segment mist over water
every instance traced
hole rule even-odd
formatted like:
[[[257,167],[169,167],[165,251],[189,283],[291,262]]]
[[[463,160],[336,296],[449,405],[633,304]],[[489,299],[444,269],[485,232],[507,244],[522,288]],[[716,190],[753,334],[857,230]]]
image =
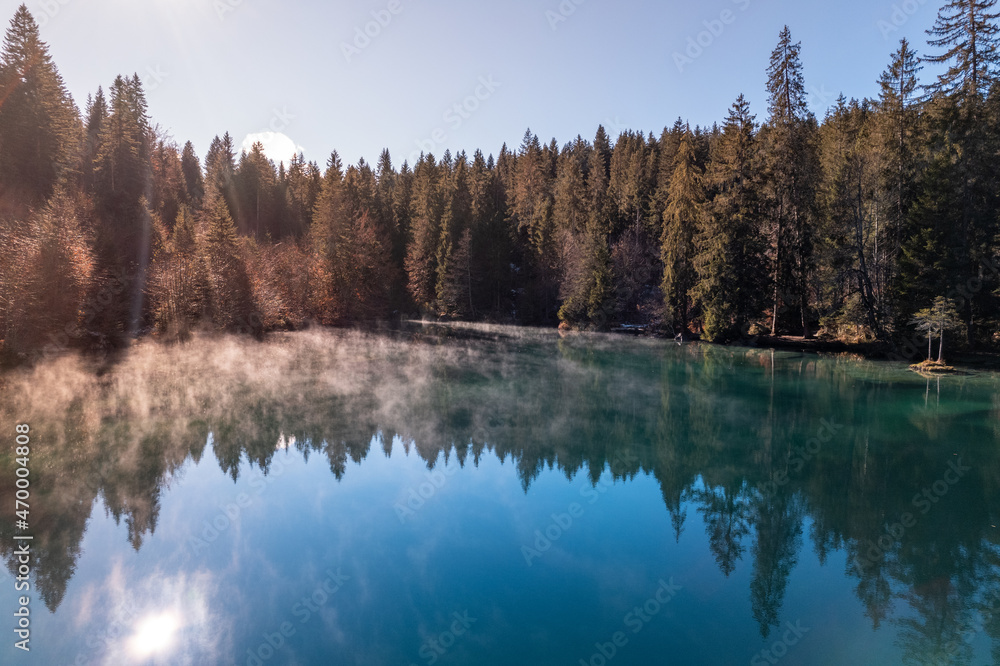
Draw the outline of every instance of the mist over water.
[[[899,365],[812,355],[490,326],[411,325],[391,332],[313,331],[276,335],[261,343],[222,335],[169,346],[146,341],[109,366],[71,355],[0,376],[0,433],[30,423],[36,615],[31,663],[485,663],[588,663],[610,644],[619,663],[652,663],[666,654],[679,663],[749,663],[782,653],[784,663],[970,663],[999,658],[1000,622],[989,609],[1000,590],[1000,446],[998,380],[991,374],[924,380]],[[13,489],[5,481],[0,497],[0,550],[13,573]],[[628,616],[670,581],[680,588],[653,613]],[[1,478],[13,479],[14,457],[7,446],[0,455]],[[0,658],[14,654],[5,641]]]

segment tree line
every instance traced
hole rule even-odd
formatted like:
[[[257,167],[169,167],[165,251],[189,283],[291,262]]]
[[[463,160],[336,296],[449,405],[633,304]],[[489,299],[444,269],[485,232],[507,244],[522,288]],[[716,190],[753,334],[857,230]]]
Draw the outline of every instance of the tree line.
[[[200,327],[252,333],[322,324],[341,325],[415,315],[593,329],[633,325],[725,343],[760,335],[824,336],[898,344],[920,335],[909,323],[938,298],[950,299],[958,311],[965,347],[997,343],[1000,66],[996,0],[951,0],[939,11],[923,58],[904,39],[892,54],[876,99],[839,99],[821,121],[809,110],[799,44],[785,27],[767,65],[767,113],[761,122],[741,94],[721,124],[694,128],[680,118],[660,134],[626,131],[613,138],[601,126],[592,140],[544,143],[529,130],[517,149],[423,156],[396,169],[387,150],[377,162],[345,166],[335,151],[323,166],[295,155],[287,164],[270,161],[259,143],[239,154],[229,133],[216,137],[202,161],[189,141],[182,148],[150,120],[140,78],[121,76],[89,97],[82,114],[71,98],[26,6],[18,8],[4,40],[0,69],[0,349],[11,360],[50,348],[119,346],[149,331],[181,339]],[[941,65],[942,74],[925,83],[918,80],[923,61]]]

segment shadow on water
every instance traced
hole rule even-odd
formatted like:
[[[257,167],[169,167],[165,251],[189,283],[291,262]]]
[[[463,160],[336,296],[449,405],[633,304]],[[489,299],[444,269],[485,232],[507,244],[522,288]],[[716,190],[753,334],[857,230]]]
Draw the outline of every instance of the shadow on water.
[[[410,325],[382,332],[303,332],[278,336],[263,344],[228,338],[203,339],[172,346],[144,343],[98,373],[87,360],[69,356],[2,376],[0,432],[12,432],[15,422],[32,426],[32,510],[38,590],[50,611],[58,608],[76,566],[87,521],[98,498],[116,522],[124,522],[131,545],[137,552],[157,526],[161,499],[188,460],[201,461],[209,447],[223,472],[235,481],[253,467],[267,472],[281,441],[306,457],[323,456],[337,481],[370,455],[391,456],[393,440],[432,469],[441,458],[477,466],[486,454],[513,463],[525,494],[545,469],[557,469],[569,478],[583,471],[595,485],[606,470],[621,481],[647,473],[658,481],[676,540],[682,537],[691,510],[702,517],[714,563],[728,577],[744,559],[752,559],[752,614],[765,638],[777,627],[791,572],[807,543],[823,564],[834,552],[845,551],[848,575],[873,627],[895,621],[907,663],[967,663],[973,658],[966,638],[984,630],[998,646],[1000,618],[992,609],[1000,593],[1000,443],[998,381],[990,375],[946,379],[932,386],[898,366],[838,357],[695,345],[484,326]],[[0,550],[13,572],[13,488],[5,483],[0,491]],[[13,479],[14,457],[8,447],[0,455],[0,477]]]

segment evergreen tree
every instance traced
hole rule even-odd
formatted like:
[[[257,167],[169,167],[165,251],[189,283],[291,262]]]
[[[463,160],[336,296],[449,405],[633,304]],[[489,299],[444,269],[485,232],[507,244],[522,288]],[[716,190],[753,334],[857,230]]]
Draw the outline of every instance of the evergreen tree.
[[[226,203],[231,217],[238,218],[238,198],[235,186],[236,154],[233,139],[227,131],[221,138],[217,136],[212,140],[205,159],[205,184],[206,192],[211,189],[220,194]]]
[[[513,236],[507,221],[506,191],[498,167],[494,164],[492,156],[486,161],[481,151],[476,151],[470,171],[471,212],[472,228],[470,235],[470,260],[472,271],[473,310],[497,318],[503,318],[511,309],[511,295],[514,289],[511,267],[514,262]]]
[[[433,155],[424,155],[414,168],[412,201],[410,214],[411,224],[411,241],[408,248],[406,263],[409,293],[418,308],[433,311],[436,299],[437,263],[437,250],[441,234],[441,220],[445,205],[440,184],[442,179],[441,172],[445,167],[437,164]]]
[[[670,183],[666,208],[664,212],[664,225],[661,243],[661,254],[664,266],[662,289],[665,301],[665,323],[672,328],[675,334],[686,335],[691,319],[689,294],[694,286],[696,275],[694,264],[694,243],[695,231],[700,224],[705,200],[701,173],[696,161],[692,136],[688,134],[683,137],[676,156],[674,170]]]
[[[589,219],[588,196],[585,172],[591,153],[590,147],[579,138],[574,145],[564,150],[559,162],[554,190],[554,206],[553,213],[560,256],[561,279],[560,294],[563,304],[559,313],[560,320],[571,324],[584,323],[593,269],[592,253],[587,233]]]
[[[1000,16],[1000,12],[995,11],[997,0],[950,0],[940,9],[934,26],[926,33],[933,38],[929,40],[929,46],[945,49],[943,53],[926,57],[926,61],[935,64],[948,64],[947,71],[939,75],[936,82],[927,87],[930,91],[956,97],[962,100],[982,98],[997,79],[997,67],[1000,61],[997,20]]]
[[[277,189],[277,175],[274,163],[265,155],[263,145],[259,142],[255,142],[249,151],[242,154],[237,168],[233,176],[234,189],[237,197],[236,201],[237,227],[242,233],[260,238],[269,235],[273,238],[280,238],[285,235],[281,220],[277,219],[275,214],[278,208]]]
[[[187,196],[187,201],[190,206],[196,209],[200,207],[204,198],[205,184],[201,164],[191,141],[187,141],[184,145],[181,157],[181,165]]]
[[[219,329],[229,331],[249,331],[255,334],[261,334],[261,322],[253,301],[253,292],[246,266],[240,251],[237,230],[224,199],[216,190],[210,189],[206,196],[203,225],[205,229],[204,252],[208,275],[209,299],[209,311],[213,322]]]
[[[93,96],[88,96],[88,100],[85,117],[84,136],[81,159],[81,181],[84,191],[93,192],[96,184],[94,172],[96,158],[99,147],[100,137],[108,117],[108,108],[102,87],[99,87]]]
[[[512,212],[521,242],[524,261],[524,296],[521,306],[527,321],[549,321],[554,314],[553,307],[557,303],[558,287],[558,270],[554,244],[554,228],[552,220],[553,201],[552,196],[552,157],[547,149],[543,148],[537,136],[528,129],[525,134],[517,158],[513,181]]]
[[[698,280],[692,292],[695,302],[701,310],[705,335],[710,341],[724,341],[749,334],[751,324],[763,308],[763,296],[767,282],[762,226],[755,119],[744,96],[740,95],[730,110],[707,174],[709,185],[716,193],[707,215],[703,216],[696,240],[698,252],[695,262]]]
[[[803,335],[809,337],[810,312],[809,307],[810,288],[809,279],[813,265],[813,232],[815,172],[816,159],[814,139],[816,123],[807,108],[800,56],[801,45],[792,41],[787,25],[780,33],[778,45],[772,54],[768,69],[769,119],[763,131],[765,184],[769,211],[769,236],[772,290],[772,336],[778,332],[779,314],[786,309],[796,310]]]
[[[436,259],[436,294],[438,310],[440,314],[471,316],[473,304],[471,273],[471,225],[472,205],[467,160],[465,153],[460,153],[455,162],[454,167],[443,186],[444,209],[442,216]]]
[[[50,201],[24,225],[6,229],[0,228],[0,247],[5,259],[0,265],[0,358],[17,359],[51,345],[60,350],[82,337],[84,303],[94,286],[97,266],[88,230],[91,225],[89,212],[84,202],[75,198],[62,189],[57,189]]]
[[[917,176],[918,160],[916,143],[918,131],[918,110],[914,101],[918,85],[917,75],[921,68],[915,51],[911,49],[908,41],[903,39],[888,68],[880,78],[879,114],[876,120],[880,128],[882,153],[884,157],[882,167],[882,189],[886,197],[884,210],[887,217],[886,228],[881,235],[885,240],[875,258],[874,274],[877,288],[886,293],[889,300],[895,298],[890,288],[894,284],[906,226],[907,214],[913,202],[914,191],[913,184]],[[887,326],[892,328],[895,309],[894,303],[887,303]]]
[[[172,226],[182,206],[188,204],[188,195],[181,158],[175,145],[165,137],[160,136],[154,141],[150,156],[151,180],[150,205],[153,211],[161,220],[169,221]]]
[[[60,179],[76,166],[81,140],[81,125],[78,112],[49,53],[48,45],[41,41],[38,25],[23,3],[17,10],[5,35],[0,60],[0,206],[13,208],[12,213],[21,213],[44,202],[53,192]]]
[[[822,139],[821,154],[824,176],[820,195],[826,214],[821,246],[826,255],[817,274],[826,291],[829,322],[854,328],[863,325],[879,339],[885,340],[886,295],[879,280],[878,267],[881,254],[880,247],[885,245],[884,224],[881,224],[880,173],[873,144],[871,111],[867,102],[846,101],[842,95],[821,131]]]

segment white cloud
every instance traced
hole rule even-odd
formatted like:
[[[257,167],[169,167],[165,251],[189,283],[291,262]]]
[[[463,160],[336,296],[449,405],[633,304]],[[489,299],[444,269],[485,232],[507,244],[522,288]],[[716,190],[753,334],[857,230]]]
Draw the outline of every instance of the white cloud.
[[[279,132],[265,131],[246,135],[242,143],[242,150],[249,152],[255,142],[260,142],[263,146],[265,155],[276,163],[282,162],[287,166],[293,156],[304,152],[304,148],[298,145],[288,136]]]

